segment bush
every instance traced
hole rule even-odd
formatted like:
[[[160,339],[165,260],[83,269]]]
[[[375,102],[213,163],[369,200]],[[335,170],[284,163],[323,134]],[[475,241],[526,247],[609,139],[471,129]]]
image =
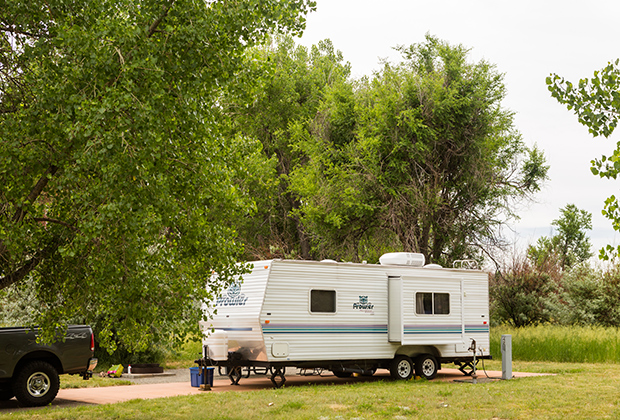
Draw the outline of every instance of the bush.
[[[620,269],[616,266],[607,271],[595,270],[585,265],[580,265],[564,275],[563,282],[562,305],[559,312],[561,324],[576,325],[595,325],[607,327],[620,326]]]
[[[515,259],[510,267],[504,271],[497,271],[490,281],[490,304],[491,318],[495,325],[505,323],[518,327],[527,326],[552,321],[557,299],[557,285],[548,274],[537,270],[530,265],[527,259]]]

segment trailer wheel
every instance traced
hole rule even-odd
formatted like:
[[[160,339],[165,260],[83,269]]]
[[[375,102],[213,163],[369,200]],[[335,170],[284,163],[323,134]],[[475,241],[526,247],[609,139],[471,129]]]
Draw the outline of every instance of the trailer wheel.
[[[415,367],[416,375],[424,378],[428,380],[432,380],[436,377],[438,370],[438,365],[437,361],[435,357],[429,354],[424,354],[417,357]]]
[[[390,372],[393,379],[400,380],[408,380],[413,376],[414,368],[412,359],[407,356],[403,355],[397,355],[391,363],[390,368]]]
[[[27,364],[18,372],[13,384],[13,391],[19,402],[26,406],[42,406],[51,403],[58,393],[59,387],[59,376],[55,368],[50,364],[44,361],[36,360]]]

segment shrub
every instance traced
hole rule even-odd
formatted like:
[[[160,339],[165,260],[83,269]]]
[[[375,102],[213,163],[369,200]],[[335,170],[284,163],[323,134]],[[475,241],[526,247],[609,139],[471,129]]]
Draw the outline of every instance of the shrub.
[[[527,259],[515,259],[510,267],[504,271],[497,271],[490,281],[490,302],[491,318],[495,324],[507,323],[517,327],[529,326],[551,321],[557,299],[557,285],[548,274],[537,270],[530,265]]]

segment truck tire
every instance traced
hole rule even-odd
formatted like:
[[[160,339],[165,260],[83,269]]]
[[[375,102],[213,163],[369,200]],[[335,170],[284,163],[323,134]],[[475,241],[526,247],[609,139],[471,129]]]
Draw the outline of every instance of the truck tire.
[[[37,360],[28,363],[20,369],[15,378],[13,384],[13,392],[20,403],[26,406],[43,406],[52,402],[58,393],[59,387],[59,376],[55,368],[50,364],[44,361]]]
[[[438,365],[437,361],[435,357],[429,354],[424,354],[417,357],[415,367],[416,375],[426,379],[431,380],[435,378],[437,374],[438,370]]]
[[[408,356],[402,355],[397,355],[391,363],[390,368],[390,372],[393,379],[400,380],[406,380],[410,379],[413,375],[414,371],[413,361]]]

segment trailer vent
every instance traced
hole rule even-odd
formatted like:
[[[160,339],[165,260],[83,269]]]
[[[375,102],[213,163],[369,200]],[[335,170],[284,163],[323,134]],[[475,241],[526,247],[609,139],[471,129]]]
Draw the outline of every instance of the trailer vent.
[[[381,265],[405,265],[417,267],[423,267],[425,263],[425,259],[424,255],[419,253],[414,253],[396,252],[394,253],[388,253],[381,256],[379,260]]]

